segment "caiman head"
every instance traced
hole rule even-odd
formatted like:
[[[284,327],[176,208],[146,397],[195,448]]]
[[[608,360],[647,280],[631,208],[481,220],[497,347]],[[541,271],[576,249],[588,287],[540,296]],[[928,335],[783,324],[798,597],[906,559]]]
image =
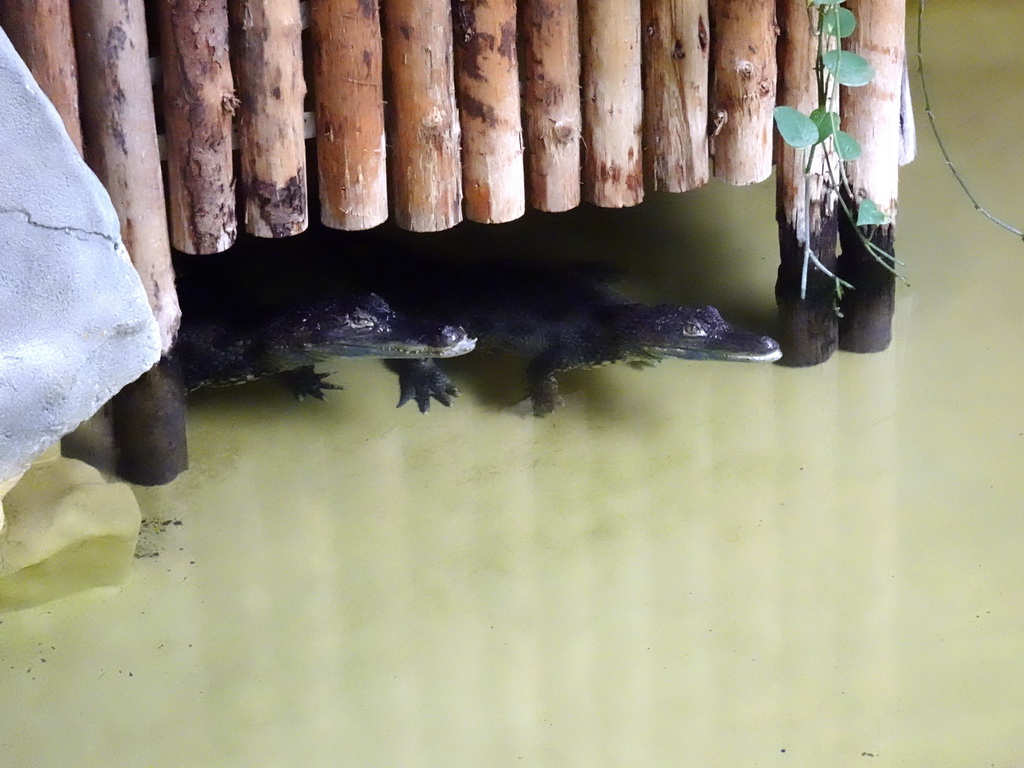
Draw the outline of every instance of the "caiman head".
[[[469,337],[463,328],[426,321],[397,312],[375,293],[356,297],[337,297],[311,301],[276,318],[265,330],[267,351],[272,355],[284,358],[297,358],[295,362],[336,357],[423,358],[431,357],[442,358],[465,354],[473,350],[477,340]]]
[[[634,352],[637,360],[667,357],[700,360],[716,360],[758,362],[771,362],[779,359],[782,355],[778,342],[769,337],[753,333],[729,324],[714,307],[688,308],[665,304],[650,306],[637,304],[626,306],[616,324],[621,332],[628,352]]]

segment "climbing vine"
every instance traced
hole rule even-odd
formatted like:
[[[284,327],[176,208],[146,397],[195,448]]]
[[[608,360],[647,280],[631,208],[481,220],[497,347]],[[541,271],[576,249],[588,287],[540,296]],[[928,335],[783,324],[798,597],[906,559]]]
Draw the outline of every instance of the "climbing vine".
[[[861,154],[861,147],[854,137],[842,130],[840,115],[829,107],[836,104],[839,86],[858,87],[868,84],[875,75],[870,63],[860,55],[841,49],[841,41],[853,33],[857,24],[855,14],[842,6],[845,0],[808,0],[808,12],[817,47],[814,65],[818,105],[808,115],[788,106],[777,106],[774,111],[775,122],[782,138],[790,147],[807,151],[804,169],[804,198],[806,209],[810,210],[810,174],[817,151],[824,152],[824,168],[832,188],[840,191],[838,202],[864,246],[884,267],[898,276],[895,266],[901,264],[893,256],[872,242],[875,227],[889,223],[889,219],[870,198],[861,199],[854,210],[850,201],[856,200],[843,163],[856,160]],[[812,265],[834,281],[837,298],[841,298],[843,290],[854,287],[830,271],[818,258],[811,247],[809,231],[801,233],[804,249],[804,259],[800,298],[805,298],[808,269]],[[804,217],[805,226],[809,228],[809,217]]]

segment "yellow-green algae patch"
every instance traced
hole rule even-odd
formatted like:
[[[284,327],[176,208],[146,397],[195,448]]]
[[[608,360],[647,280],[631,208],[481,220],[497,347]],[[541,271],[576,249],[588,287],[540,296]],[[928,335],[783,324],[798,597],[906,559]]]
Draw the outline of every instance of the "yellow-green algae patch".
[[[0,532],[0,612],[30,607],[94,587],[118,584],[125,578],[131,566],[141,521],[140,509],[130,487],[124,483],[109,482],[95,469],[77,460],[50,456],[35,463],[3,499],[7,525]]]

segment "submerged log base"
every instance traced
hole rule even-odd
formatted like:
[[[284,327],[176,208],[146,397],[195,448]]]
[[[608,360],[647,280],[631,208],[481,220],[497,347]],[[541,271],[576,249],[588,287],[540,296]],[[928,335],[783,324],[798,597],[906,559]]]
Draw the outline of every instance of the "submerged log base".
[[[839,341],[841,350],[862,353],[881,352],[888,347],[892,338],[892,320],[895,308],[895,276],[864,249],[851,224],[844,222],[840,227],[842,254],[839,260],[839,275],[856,287],[845,292],[840,306],[844,316],[840,319]],[[889,254],[894,254],[894,226],[889,225],[878,228],[871,241]]]
[[[111,408],[109,402],[92,417],[61,439],[61,456],[81,460],[107,475],[114,475],[116,471],[116,447],[114,441]]]
[[[839,343],[839,318],[835,310],[834,281],[812,265],[808,268],[806,296],[801,298],[800,289],[803,266],[803,249],[792,227],[780,220],[779,224],[780,250],[781,257],[775,290],[780,320],[780,344],[783,354],[780,364],[792,367],[803,367],[824,363],[835,353]],[[825,266],[832,270],[836,270],[836,220],[833,216],[825,224],[824,231],[812,235],[812,248]]]
[[[118,451],[116,470],[121,479],[139,485],[150,486],[168,484],[188,467],[188,459],[185,426],[185,396],[178,365],[173,359],[165,357],[159,363],[137,380],[123,389],[113,400],[113,432]]]

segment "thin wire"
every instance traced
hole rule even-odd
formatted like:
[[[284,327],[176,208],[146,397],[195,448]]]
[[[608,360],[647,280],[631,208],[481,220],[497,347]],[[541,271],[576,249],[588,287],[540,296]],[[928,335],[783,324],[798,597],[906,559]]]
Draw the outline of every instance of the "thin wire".
[[[961,188],[976,210],[998,225],[1024,240],[1024,232],[992,215],[979,203],[956,168],[939,133],[934,115],[932,111],[925,75],[922,43],[923,13],[925,0],[918,0],[917,37],[917,46],[916,53],[918,61],[918,70],[925,106],[925,113],[929,121],[930,126],[946,165]]]

